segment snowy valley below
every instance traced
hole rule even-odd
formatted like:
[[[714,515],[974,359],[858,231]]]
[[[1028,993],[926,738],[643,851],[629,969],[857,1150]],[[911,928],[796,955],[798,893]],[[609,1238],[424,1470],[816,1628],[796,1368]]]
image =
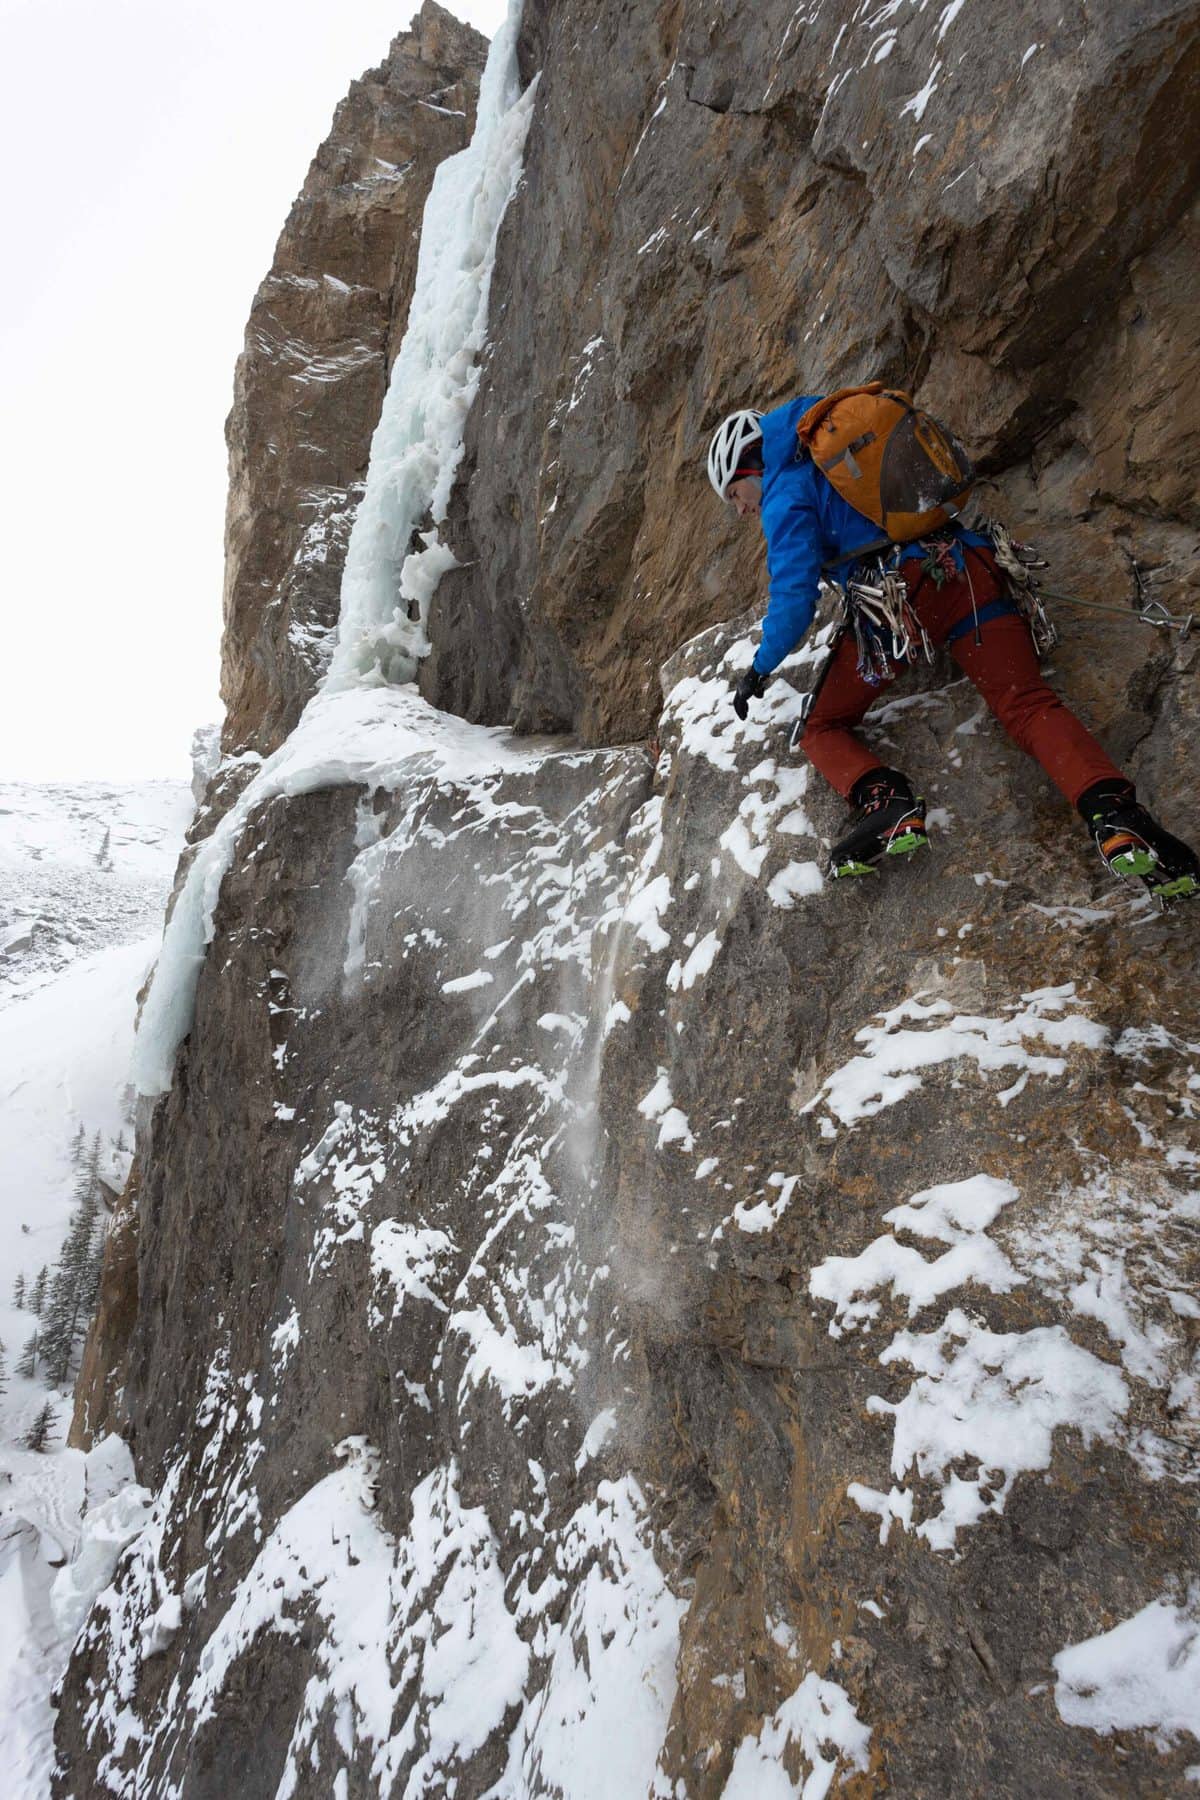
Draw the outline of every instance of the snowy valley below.
[[[72,1408],[71,1387],[94,1301],[91,1290],[110,1208],[127,1180],[133,1145],[131,1062],[137,996],[156,955],[164,908],[195,802],[187,783],[155,780],[137,785],[0,783],[0,1337],[6,1387],[0,1395],[0,1591],[6,1625],[0,1668],[0,1741],[9,1792],[27,1800],[46,1794],[52,1757],[49,1688],[61,1671],[82,1614],[73,1600],[75,1575],[89,1581],[84,1529],[112,1530],[105,1503],[132,1480],[129,1453],[113,1438],[91,1456],[65,1446]],[[47,1338],[56,1278],[83,1191],[96,1206],[70,1299],[78,1314],[68,1334],[60,1330],[61,1358]],[[40,1452],[27,1447],[31,1433],[43,1440]]]
[[[187,783],[161,780],[132,785],[101,783],[0,783],[0,1008],[31,992],[82,959],[161,935],[163,912],[194,801]]]

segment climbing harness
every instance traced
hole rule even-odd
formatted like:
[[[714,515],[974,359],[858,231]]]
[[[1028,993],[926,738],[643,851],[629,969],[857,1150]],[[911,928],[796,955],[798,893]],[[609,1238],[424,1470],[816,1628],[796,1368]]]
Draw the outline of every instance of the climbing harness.
[[[843,584],[830,579],[827,574],[822,577],[841,610],[841,619],[813,685],[800,701],[801,710],[795,718],[790,735],[790,750],[795,754],[799,749],[805,726],[847,633],[854,632],[858,671],[873,687],[888,679],[891,662],[915,661],[919,652],[932,662],[933,647],[911,604],[907,587],[896,566],[886,567],[882,556],[876,556],[871,565],[858,564],[861,571]]]
[[[948,646],[997,617],[1015,613],[1026,620],[1039,659],[1059,643],[1059,633],[1045,606],[1046,600],[1129,620],[1133,618],[1155,629],[1178,633],[1179,644],[1186,642],[1196,622],[1196,615],[1178,616],[1147,593],[1146,579],[1136,562],[1131,562],[1134,590],[1130,606],[1121,606],[1043,588],[1037,574],[1050,564],[1034,547],[1019,540],[997,519],[972,518],[968,527],[988,540],[1005,581],[1003,595],[976,607],[969,560],[971,547],[965,545],[962,570],[952,557],[953,534],[944,530],[921,541],[927,552],[919,568],[939,588],[955,574],[965,573],[972,599],[972,614],[955,626],[943,641]],[[880,685],[890,676],[892,664],[933,659],[933,646],[912,604],[912,597],[900,570],[900,545],[871,544],[862,548],[848,578],[837,582],[830,571],[848,560],[845,556],[823,566],[822,578],[842,608],[842,620],[815,683],[801,701],[802,710],[794,721],[789,745],[794,754],[799,750],[804,728],[846,632],[854,631],[859,675],[872,686]]]
[[[801,710],[791,727],[790,750],[797,753],[806,724],[847,632],[854,632],[858,673],[873,687],[889,678],[892,663],[916,661],[922,653],[927,661],[933,661],[933,645],[912,606],[908,587],[899,571],[899,546],[887,544],[888,557],[860,552],[852,574],[842,582],[833,579],[830,572],[836,564],[824,565],[821,578],[841,608],[841,621],[831,641],[829,651],[810,690],[801,698]]]

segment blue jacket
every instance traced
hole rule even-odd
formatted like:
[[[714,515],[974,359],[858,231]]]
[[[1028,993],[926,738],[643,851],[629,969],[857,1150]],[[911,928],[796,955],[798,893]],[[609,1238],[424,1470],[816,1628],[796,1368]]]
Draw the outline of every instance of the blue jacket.
[[[753,667],[766,677],[794,650],[810,626],[816,606],[822,564],[834,558],[847,559],[839,579],[853,562],[853,552],[882,539],[881,528],[846,502],[808,457],[797,459],[797,420],[822,396],[804,396],[766,413],[761,420],[764,466],[761,521],[766,540],[769,581],[769,602]],[[954,534],[963,542],[982,545],[988,540],[955,525]],[[926,554],[916,543],[902,551],[902,560]]]

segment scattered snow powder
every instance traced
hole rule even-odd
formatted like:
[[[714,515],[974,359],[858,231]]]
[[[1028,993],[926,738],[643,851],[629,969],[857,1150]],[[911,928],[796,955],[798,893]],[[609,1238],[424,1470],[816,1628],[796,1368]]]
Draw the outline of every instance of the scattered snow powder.
[[[1102,1047],[1109,1037],[1105,1027],[1079,1013],[1049,1018],[1074,1000],[1074,984],[1037,991],[1022,996],[1023,1004],[1010,1006],[1008,1019],[955,1014],[946,1000],[913,998],[881,1016],[882,1024],[865,1026],[854,1035],[867,1048],[826,1080],[802,1110],[809,1113],[822,1104],[843,1124],[853,1124],[897,1103],[922,1085],[920,1070],[959,1060],[973,1060],[983,1072],[1015,1067],[1027,1074],[1058,1076],[1067,1069],[1064,1057],[1033,1054],[1024,1048],[1024,1039],[1039,1039],[1057,1049]],[[1003,1105],[1016,1094],[1014,1087],[998,1097]],[[931,1026],[926,1022],[937,1019],[947,1022]]]
[[[443,1313],[448,1309],[437,1288],[447,1282],[445,1266],[455,1252],[454,1240],[444,1231],[394,1220],[384,1220],[374,1227],[370,1242],[371,1268],[378,1292],[381,1287],[390,1288],[392,1297],[391,1318],[398,1316],[406,1298],[428,1302]],[[383,1309],[377,1305],[377,1313],[383,1317]]]
[[[570,1603],[552,1638],[553,1653],[545,1683],[514,1732],[508,1772],[496,1792],[514,1797],[538,1793],[579,1794],[581,1770],[596,1776],[594,1791],[622,1799],[650,1792],[675,1697],[680,1622],[687,1607],[668,1590],[648,1542],[644,1501],[636,1481],[628,1475],[619,1481],[599,1483],[595,1499],[575,1513],[556,1556],[557,1567],[573,1581]]]
[[[958,1530],[974,1524],[988,1512],[1001,1512],[1018,1473],[1049,1468],[1054,1431],[1075,1427],[1089,1445],[1096,1437],[1112,1439],[1130,1401],[1127,1386],[1117,1369],[1075,1344],[1062,1327],[1038,1328],[1022,1333],[993,1333],[955,1308],[937,1330],[928,1334],[898,1333],[880,1359],[883,1364],[904,1363],[918,1372],[918,1378],[898,1404],[872,1396],[867,1411],[893,1418],[892,1473],[900,1479],[910,1473],[940,1481],[961,1458],[977,1466],[972,1479],[951,1473],[941,1490],[940,1509],[915,1528],[936,1550],[953,1548]]]
[[[935,38],[940,42],[961,11],[967,0],[951,0],[945,8],[939,20]]]
[[[938,84],[938,77],[942,67],[941,59],[935,59],[928,78],[923,88],[910,98],[899,111],[901,117],[911,114],[916,123],[920,123],[931,98]]]
[[[686,1114],[675,1105],[666,1069],[659,1068],[656,1083],[638,1105],[639,1114],[650,1120],[659,1122],[658,1149],[675,1142],[686,1152],[692,1152],[696,1143]]]
[[[698,979],[709,972],[721,948],[721,940],[716,932],[709,932],[696,945],[684,962],[675,962],[668,973],[667,984],[671,991],[690,990]]]
[[[814,861],[791,861],[771,879],[767,888],[768,896],[776,906],[787,909],[794,908],[797,899],[820,892],[824,886],[824,879],[819,864]]]
[[[1001,1209],[1020,1198],[1013,1184],[981,1174],[963,1181],[940,1185],[923,1191],[883,1215],[887,1221],[916,1235],[950,1244],[951,1248],[932,1261],[890,1234],[877,1238],[855,1257],[830,1257],[813,1269],[808,1288],[815,1297],[833,1302],[837,1315],[829,1329],[833,1336],[879,1317],[880,1300],[865,1297],[884,1289],[907,1302],[909,1317],[948,1292],[971,1283],[1004,1294],[1024,1281],[1002,1250],[984,1234]]]
[[[441,987],[442,994],[451,995],[468,992],[494,984],[494,976],[490,971],[476,970],[470,974],[444,982]]]

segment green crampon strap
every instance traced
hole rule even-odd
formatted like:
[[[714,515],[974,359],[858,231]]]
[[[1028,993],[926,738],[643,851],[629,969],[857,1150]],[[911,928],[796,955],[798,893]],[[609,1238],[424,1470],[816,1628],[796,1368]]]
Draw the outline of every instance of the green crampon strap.
[[[888,844],[886,850],[886,855],[909,855],[924,847],[929,848],[929,838],[925,833],[915,830],[910,830]]]
[[[1193,897],[1200,893],[1200,885],[1193,876],[1186,874],[1155,886],[1151,890],[1154,895],[1162,901]]]
[[[1143,877],[1151,874],[1158,865],[1157,858],[1145,850],[1132,849],[1113,856],[1109,866],[1117,875]]]

